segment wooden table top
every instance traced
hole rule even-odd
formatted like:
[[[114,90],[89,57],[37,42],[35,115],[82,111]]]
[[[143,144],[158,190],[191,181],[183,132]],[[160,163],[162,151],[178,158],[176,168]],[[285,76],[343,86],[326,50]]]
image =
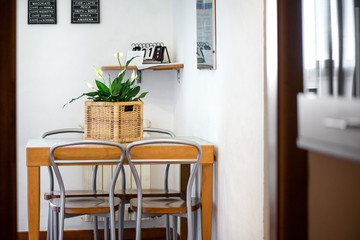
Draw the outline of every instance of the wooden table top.
[[[131,151],[134,157],[134,158],[143,159],[157,158],[162,159],[177,159],[175,158],[189,159],[195,157],[195,149],[191,150],[192,147],[189,146],[165,144],[156,144],[158,145],[142,146],[137,147]],[[63,143],[82,140],[84,139],[69,138],[48,138],[44,139],[30,139],[26,145],[27,157],[27,166],[47,166],[51,165],[49,157],[49,150],[52,145],[56,143]],[[60,159],[63,157],[66,158],[70,155],[77,159],[107,159],[115,158],[120,154],[119,149],[108,146],[90,146],[76,146],[68,148],[64,151],[60,149],[57,150],[56,157]],[[214,161],[214,145],[200,138],[194,137],[176,137],[176,139],[188,140],[193,141],[201,145],[203,153],[202,152],[201,164],[212,164]],[[125,147],[129,143],[124,143]],[[87,151],[83,151],[85,147]]]

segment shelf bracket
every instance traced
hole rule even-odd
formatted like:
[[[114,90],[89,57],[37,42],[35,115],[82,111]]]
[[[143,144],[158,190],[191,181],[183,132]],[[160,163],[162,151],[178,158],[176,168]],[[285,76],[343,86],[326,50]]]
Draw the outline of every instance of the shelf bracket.
[[[179,84],[180,82],[180,69],[176,69],[177,73],[177,80]]]
[[[137,84],[141,84],[142,78],[142,71],[140,70],[135,70],[137,71],[137,75],[140,77],[137,79]]]

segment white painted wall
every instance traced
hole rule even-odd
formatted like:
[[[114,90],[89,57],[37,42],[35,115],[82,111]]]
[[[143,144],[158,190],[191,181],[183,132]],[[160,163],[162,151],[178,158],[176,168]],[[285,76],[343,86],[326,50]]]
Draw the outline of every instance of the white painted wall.
[[[163,41],[169,48],[171,57],[175,57],[173,53],[173,37],[172,2],[167,0],[111,0],[101,1],[101,24],[71,24],[71,1],[57,1],[57,11],[58,17],[56,25],[27,25],[27,0],[17,0],[17,89],[18,165],[18,231],[27,231],[27,183],[25,145],[29,138],[39,138],[43,132],[56,128],[75,127],[83,123],[84,115],[83,99],[75,102],[62,109],[63,104],[84,92],[89,90],[84,81],[94,82],[95,76],[92,66],[116,65],[118,61],[112,56],[115,51],[129,51],[131,42],[144,42]],[[176,82],[176,71],[166,71],[162,72],[148,71],[143,73],[143,79],[142,90],[150,92],[144,100],[144,117],[152,121],[152,126],[173,129],[174,105],[174,98],[173,93]],[[42,200],[41,205],[41,230],[46,228],[47,202]],[[48,174],[44,168],[41,173],[41,185],[43,191],[48,189]],[[89,227],[78,221],[70,223],[67,229],[85,228]],[[162,14],[153,14],[160,9]],[[70,174],[77,175],[81,178],[81,174]]]
[[[83,121],[83,106],[82,101],[69,105],[65,110],[61,109],[63,103],[87,89],[83,80],[94,80],[92,66],[111,65],[116,63],[112,55],[114,51],[127,51],[132,41],[164,41],[169,47],[172,58],[184,63],[185,67],[182,71],[180,84],[175,81],[175,72],[145,72],[143,76],[143,90],[149,90],[150,94],[145,100],[145,117],[151,120],[154,127],[161,127],[175,130],[178,135],[195,135],[215,143],[216,153],[214,204],[214,239],[263,239],[264,231],[263,203],[264,199],[264,13],[265,1],[256,0],[248,1],[227,0],[217,1],[217,53],[218,67],[216,71],[196,70],[196,20],[195,1],[139,0],[111,0],[101,1],[101,24],[93,25],[71,25],[70,20],[70,1],[58,1],[58,25],[27,25],[26,14],[27,1],[17,0],[18,44],[17,96],[18,104],[18,231],[27,230],[26,177],[25,152],[26,141],[30,138],[38,138],[46,130],[63,127],[75,127]],[[42,171],[42,188],[47,188],[47,173]],[[46,203],[42,202],[42,219],[46,219]],[[71,228],[88,227],[80,224],[74,224]],[[161,15],[152,13],[160,7]],[[41,221],[41,228],[45,229],[45,221]]]
[[[175,48],[178,61],[184,62],[185,66],[182,74],[181,83],[176,89],[175,116],[175,130],[178,135],[196,135],[214,143],[216,147],[216,182],[214,202],[215,230],[213,235],[215,239],[263,239],[264,231],[263,227],[264,175],[264,52],[264,15],[265,1],[255,0],[249,1],[227,0],[217,1],[217,55],[218,69],[214,71],[196,69],[196,14],[194,1],[174,1]]]

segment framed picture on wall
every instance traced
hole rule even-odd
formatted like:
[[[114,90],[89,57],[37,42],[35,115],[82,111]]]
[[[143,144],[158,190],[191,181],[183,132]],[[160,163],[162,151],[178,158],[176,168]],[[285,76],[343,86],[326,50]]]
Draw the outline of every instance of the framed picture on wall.
[[[86,1],[72,0],[71,7],[71,22],[72,24],[91,23],[100,23],[100,0],[88,0]]]
[[[215,0],[197,0],[196,3],[197,27],[197,69],[216,69],[216,28],[215,30],[216,23],[215,18],[216,20],[215,9]]]
[[[28,24],[55,24],[57,23],[56,4],[56,0],[28,0]]]

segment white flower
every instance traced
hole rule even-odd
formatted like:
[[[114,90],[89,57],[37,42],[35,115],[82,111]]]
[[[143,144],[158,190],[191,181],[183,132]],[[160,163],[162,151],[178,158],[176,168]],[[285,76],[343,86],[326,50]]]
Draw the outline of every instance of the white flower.
[[[131,75],[131,79],[132,83],[137,77],[137,74],[136,73],[134,69]]]
[[[116,52],[114,55],[114,56],[117,60],[121,68],[121,63],[120,58],[121,56],[122,58],[123,54],[122,52]],[[120,72],[119,76],[121,74]]]
[[[96,76],[102,79],[103,79],[103,78],[102,74],[103,75],[102,71],[97,68],[94,66],[95,72],[96,72]]]
[[[118,58],[123,57],[123,53],[121,52],[116,52],[115,54],[114,52],[114,57],[118,59]]]
[[[95,89],[95,87],[93,85],[86,81],[87,86],[91,89]]]

